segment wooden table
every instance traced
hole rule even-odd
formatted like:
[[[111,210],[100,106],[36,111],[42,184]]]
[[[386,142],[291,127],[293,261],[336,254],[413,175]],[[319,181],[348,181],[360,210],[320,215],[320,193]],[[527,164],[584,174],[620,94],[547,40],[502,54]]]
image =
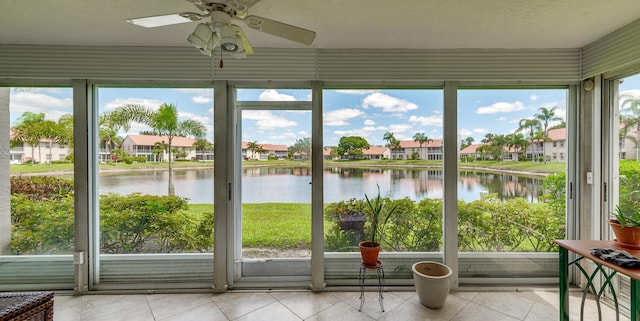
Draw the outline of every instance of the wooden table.
[[[630,309],[631,313],[630,318],[631,321],[640,321],[640,269],[631,269],[623,268],[610,262],[601,259],[591,254],[591,248],[610,248],[618,250],[623,250],[635,257],[640,258],[640,250],[627,249],[619,246],[612,241],[608,240],[557,240],[554,242],[560,246],[559,251],[560,285],[559,283],[560,297],[560,321],[569,321],[569,312],[568,271],[569,265],[575,264],[587,279],[587,288],[594,292],[599,309],[599,300],[604,291],[608,287],[612,291],[612,295],[615,302],[616,312],[619,312],[618,309],[617,297],[613,288],[612,279],[615,274],[619,273],[630,277],[630,288],[631,296]],[[579,265],[579,261],[584,258],[593,261],[596,265],[596,269],[589,275],[584,268]],[[600,289],[596,289],[593,283],[594,278],[599,275],[604,276],[604,282]],[[576,260],[569,262],[569,251],[574,252],[580,256]],[[607,272],[603,267],[610,268],[612,272]],[[583,297],[583,308],[584,306],[584,295]]]

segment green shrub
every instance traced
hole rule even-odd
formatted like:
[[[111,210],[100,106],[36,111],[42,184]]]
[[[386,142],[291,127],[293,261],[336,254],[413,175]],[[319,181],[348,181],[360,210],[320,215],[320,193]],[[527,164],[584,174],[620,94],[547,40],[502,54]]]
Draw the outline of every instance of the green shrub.
[[[73,230],[73,181],[49,176],[35,176],[31,177],[17,176],[10,177],[11,199],[10,205],[11,209],[12,233],[12,251],[16,253],[25,253],[30,249],[39,253],[52,253],[52,251],[59,251],[67,248],[64,244],[71,242],[72,238],[65,241],[56,238],[57,230],[48,231],[43,228],[48,227],[62,226],[61,236],[68,232]],[[51,237],[55,238],[58,240],[51,240]]]
[[[104,253],[167,253],[190,247],[196,243],[193,233],[194,221],[183,212],[188,207],[187,199],[175,196],[164,196],[144,195],[137,193],[130,194],[125,197],[117,194],[110,193],[101,196],[100,205],[100,234],[101,248]]]
[[[45,201],[67,196],[68,195],[73,194],[73,181],[69,179],[58,178],[51,176],[12,176],[10,179],[10,184],[11,194],[22,194],[27,195],[30,200],[34,200]]]

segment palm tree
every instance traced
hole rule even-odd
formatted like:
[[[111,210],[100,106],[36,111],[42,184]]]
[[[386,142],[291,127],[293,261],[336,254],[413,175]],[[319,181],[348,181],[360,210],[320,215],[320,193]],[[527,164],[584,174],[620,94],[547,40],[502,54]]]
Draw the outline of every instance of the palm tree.
[[[45,119],[44,113],[40,113],[38,114],[30,112],[24,112],[17,120],[17,125],[13,127],[14,132],[14,136],[13,140],[16,142],[28,143],[31,147],[31,158],[32,160],[31,165],[35,164],[35,147],[38,146],[39,156],[40,154],[40,142],[44,136],[43,123]],[[38,160],[41,160],[40,155]]]
[[[196,150],[201,152],[203,153],[206,151],[212,150],[213,148],[213,144],[211,144],[208,140],[204,139],[198,139],[195,143],[194,141],[193,147],[197,149]]]
[[[61,131],[57,123],[51,120],[45,120],[40,124],[41,126],[43,138],[47,139],[49,144],[49,166],[51,166],[53,159],[53,155],[52,151],[53,143],[60,143]]]
[[[524,118],[526,119],[521,119],[519,123],[519,127],[517,128],[516,132],[527,132],[528,130],[529,134],[528,139],[529,139],[529,143],[534,143],[534,137],[536,132],[540,129],[541,125],[539,120],[534,118],[528,119],[530,118]],[[525,148],[525,158],[526,156],[526,146]],[[532,157],[532,162],[534,159],[534,157]]]
[[[502,162],[504,158],[503,153],[504,155],[504,148],[507,143],[507,140],[505,135],[493,135],[490,144],[491,147],[492,145],[493,156],[497,158]]]
[[[528,143],[528,139],[527,141],[522,134],[517,134],[513,133],[515,134],[510,134],[506,136],[506,145],[508,148],[513,149],[516,157],[515,156],[514,162],[518,162],[518,157],[519,153],[523,151],[526,156],[526,147]]]
[[[400,148],[399,143],[399,141],[397,140],[392,132],[385,132],[385,134],[383,136],[383,140],[387,141],[387,143],[385,146],[391,149],[392,152],[394,149],[398,149]],[[396,158],[392,156],[392,160]]]
[[[177,107],[173,104],[162,103],[157,110],[154,110],[142,105],[136,105],[130,104],[118,107],[113,112],[113,121],[118,125],[128,129],[131,121],[134,121],[145,124],[152,128],[154,134],[160,136],[166,136],[168,141],[167,146],[168,151],[172,150],[172,141],[174,137],[179,137],[194,136],[198,138],[205,136],[206,128],[199,121],[193,120],[189,120],[179,121]],[[172,156],[169,151],[168,158],[169,171],[168,194],[175,195],[172,173]]]
[[[261,152],[261,150],[263,150],[262,146],[257,143],[257,141],[252,141],[254,142],[248,142],[247,145],[247,149],[252,152],[252,158],[253,158],[255,154]]]
[[[416,133],[413,137],[414,141],[418,143],[420,148],[421,153],[422,151],[422,145],[424,144],[428,144],[428,143],[433,141],[433,140],[429,138],[426,134],[422,133]]]
[[[112,150],[120,147],[122,139],[118,135],[119,130],[129,130],[129,123],[123,123],[119,118],[118,120],[119,115],[117,115],[112,112],[106,112],[98,116],[100,117],[98,118],[99,132],[99,143],[101,148],[104,148],[107,155],[111,155]]]
[[[164,154],[168,149],[168,144],[166,144],[163,139],[163,141],[159,142],[155,142],[153,148],[152,147],[152,152],[155,156],[156,163],[162,161],[162,159],[161,155],[165,155]]]
[[[471,145],[472,145],[475,140],[473,137],[467,137],[461,141],[460,150],[462,150],[467,147]]]
[[[562,121],[563,119],[554,115],[558,107],[554,107],[550,109],[543,107],[538,108],[539,113],[534,115],[534,118],[539,121],[543,128],[543,132],[545,139],[548,138],[548,128],[549,122],[554,121]],[[544,162],[546,165],[546,158],[545,145],[543,141],[543,148]]]
[[[73,129],[74,119],[72,114],[63,114],[58,120],[58,125],[60,130],[58,139],[60,144],[68,145],[73,151],[74,144]]]

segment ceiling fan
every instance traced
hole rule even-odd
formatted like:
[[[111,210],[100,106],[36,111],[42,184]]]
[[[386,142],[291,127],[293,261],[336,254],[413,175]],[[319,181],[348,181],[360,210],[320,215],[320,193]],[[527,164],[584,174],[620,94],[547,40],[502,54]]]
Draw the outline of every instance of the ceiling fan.
[[[195,5],[201,12],[183,12],[164,15],[127,19],[126,21],[135,25],[151,28],[182,23],[200,21],[210,17],[210,22],[199,23],[192,34],[186,38],[189,42],[207,56],[211,56],[218,45],[224,51],[231,53],[235,58],[242,58],[253,53],[252,47],[242,29],[237,25],[231,23],[232,19],[243,20],[248,27],[266,33],[292,41],[307,45],[311,44],[315,38],[315,32],[281,22],[258,16],[248,14],[248,9],[261,0],[185,0]]]

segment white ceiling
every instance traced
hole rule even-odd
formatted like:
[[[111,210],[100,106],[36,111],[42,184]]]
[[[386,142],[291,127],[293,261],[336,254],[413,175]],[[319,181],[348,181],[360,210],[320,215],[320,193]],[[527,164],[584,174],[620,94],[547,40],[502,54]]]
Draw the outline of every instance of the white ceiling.
[[[317,36],[311,48],[401,48],[424,49],[449,48],[580,48],[640,18],[640,0],[394,0],[262,0],[249,10],[250,14],[261,16],[316,31]],[[0,44],[37,44],[130,46],[189,46],[186,38],[194,29],[196,23],[191,23],[147,29],[129,24],[124,19],[196,10],[193,5],[183,0],[0,0]],[[244,29],[253,47],[301,48],[305,46],[255,31],[249,28]]]

